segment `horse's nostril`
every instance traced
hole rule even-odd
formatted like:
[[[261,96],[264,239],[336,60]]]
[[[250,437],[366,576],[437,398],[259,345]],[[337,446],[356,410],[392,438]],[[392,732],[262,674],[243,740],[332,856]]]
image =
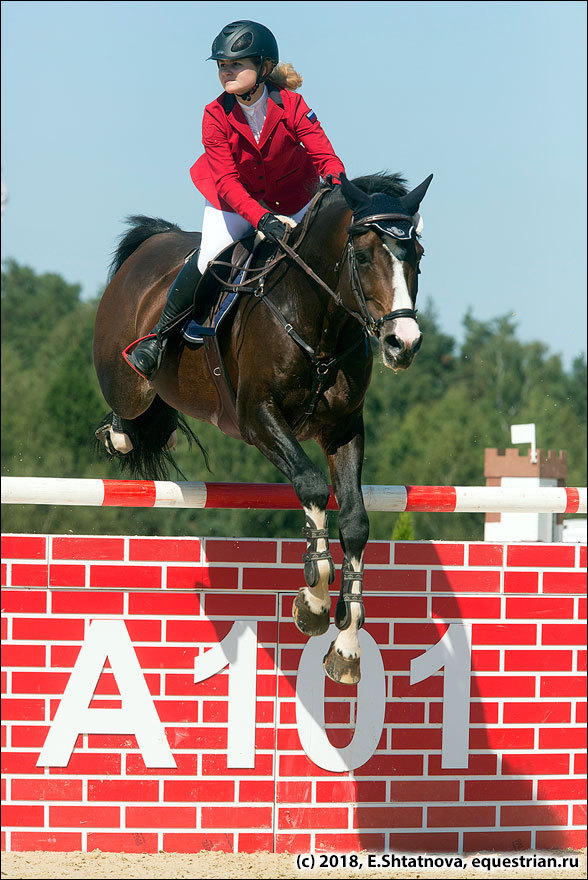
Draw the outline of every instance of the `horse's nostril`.
[[[400,351],[404,350],[404,344],[395,334],[390,334],[385,337],[385,343],[388,348]]]
[[[422,345],[423,339],[423,335],[421,334],[417,340],[415,342],[412,347],[412,350],[415,355],[419,350]]]

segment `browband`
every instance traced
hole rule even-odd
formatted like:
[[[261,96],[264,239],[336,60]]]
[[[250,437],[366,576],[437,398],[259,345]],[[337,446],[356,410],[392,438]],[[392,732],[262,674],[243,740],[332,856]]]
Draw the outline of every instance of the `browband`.
[[[355,220],[352,217],[352,222],[347,231],[349,235],[357,234],[363,228],[368,228],[372,226],[377,228],[384,232],[388,231],[377,224],[383,221],[387,221],[391,222],[395,221],[408,222],[411,224],[411,232],[414,225],[414,218],[409,215],[398,213],[381,213],[379,214],[374,214]],[[404,238],[410,238],[410,231],[407,235],[397,236]]]
[[[355,222],[351,225],[368,225],[371,223],[383,220],[402,220],[413,221],[413,217],[409,215],[397,213],[384,213],[380,214],[375,214],[363,217],[358,221]]]

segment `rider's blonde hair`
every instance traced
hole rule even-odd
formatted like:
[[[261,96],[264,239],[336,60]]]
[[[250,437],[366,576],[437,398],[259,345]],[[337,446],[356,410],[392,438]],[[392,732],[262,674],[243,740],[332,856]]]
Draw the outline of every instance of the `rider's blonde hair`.
[[[298,89],[303,82],[303,78],[294,68],[291,63],[283,62],[279,62],[274,68],[268,77],[268,81],[279,87],[294,91]]]

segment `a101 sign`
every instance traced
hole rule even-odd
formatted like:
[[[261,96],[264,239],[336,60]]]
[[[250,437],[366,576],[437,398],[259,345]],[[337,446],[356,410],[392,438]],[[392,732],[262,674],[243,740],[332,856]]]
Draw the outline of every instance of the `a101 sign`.
[[[152,768],[176,768],[175,761],[123,620],[96,620],[91,623],[36,766],[64,767],[68,765],[77,737],[81,734],[131,734],[135,736],[146,766]],[[322,659],[337,631],[333,624],[327,633],[309,640],[302,651],[296,682],[296,720],[302,745],[309,758],[322,769],[335,772],[357,769],[367,762],[375,751],[383,729],[386,698],[384,665],[378,645],[368,632],[361,630],[362,678],[357,687],[357,715],[354,736],[347,746],[338,749],[329,742],[324,715],[324,674],[317,674],[322,668]],[[194,682],[200,682],[228,668],[228,733],[227,766],[231,768],[253,768],[255,763],[255,717],[257,661],[257,622],[248,620],[237,620],[225,638],[194,661]],[[442,768],[466,768],[468,763],[469,715],[471,664],[471,625],[451,624],[439,642],[411,661],[410,684],[416,684],[444,669],[442,739]],[[107,658],[117,683],[122,703],[121,708],[89,708]]]

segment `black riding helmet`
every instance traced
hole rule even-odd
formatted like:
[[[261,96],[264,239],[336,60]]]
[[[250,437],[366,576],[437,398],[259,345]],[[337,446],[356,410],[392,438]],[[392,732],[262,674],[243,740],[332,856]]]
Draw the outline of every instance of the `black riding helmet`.
[[[276,65],[280,57],[277,42],[271,31],[263,25],[249,20],[241,20],[227,24],[213,41],[211,56],[206,60],[231,60],[249,57],[259,57],[260,61],[256,83],[253,89],[242,97],[247,99],[266,78],[260,75],[266,60],[273,61]]]

